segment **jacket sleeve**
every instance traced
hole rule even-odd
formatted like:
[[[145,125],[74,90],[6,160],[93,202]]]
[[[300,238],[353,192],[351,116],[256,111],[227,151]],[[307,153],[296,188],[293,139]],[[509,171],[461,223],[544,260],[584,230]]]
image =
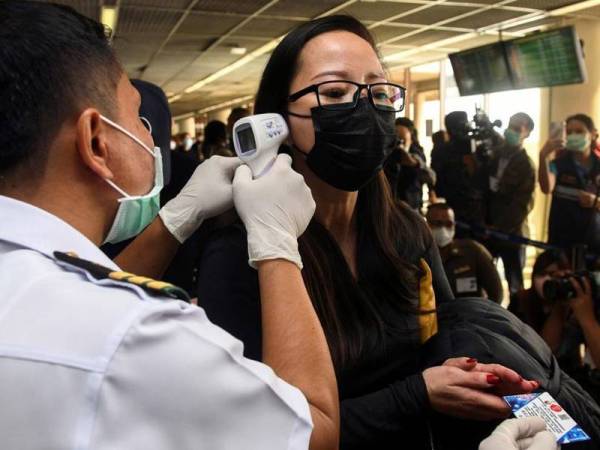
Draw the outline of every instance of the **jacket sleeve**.
[[[246,233],[242,226],[235,225],[222,229],[215,233],[202,249],[198,265],[197,280],[197,288],[198,306],[202,307],[211,321],[227,331],[244,343],[244,355],[249,358],[260,361],[262,357],[262,335],[260,295],[257,272],[248,265],[248,259]]]
[[[527,156],[526,158],[519,161],[512,167],[508,167],[499,183],[498,193],[509,206],[504,210],[510,212],[494,219],[495,226],[504,231],[513,232],[520,232],[520,229],[533,207],[533,195],[535,188],[535,169]]]
[[[416,423],[421,423],[429,408],[429,400],[423,375],[419,373],[394,383],[383,389],[360,397],[342,400],[340,405],[341,427],[341,448],[347,450],[364,448],[364,443],[368,442],[372,445],[384,443],[389,435],[401,432],[406,432],[408,436]]]

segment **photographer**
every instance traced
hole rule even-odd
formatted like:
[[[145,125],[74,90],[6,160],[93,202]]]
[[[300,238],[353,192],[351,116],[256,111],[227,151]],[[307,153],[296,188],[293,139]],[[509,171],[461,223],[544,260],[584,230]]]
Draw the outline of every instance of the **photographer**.
[[[520,291],[511,298],[510,310],[539,333],[555,354],[562,368],[578,379],[577,375],[583,367],[583,361],[579,350],[580,344],[585,344],[595,366],[600,366],[600,324],[597,320],[594,305],[592,285],[588,276],[573,276],[568,258],[561,252],[548,250],[538,256],[533,268],[531,289]],[[560,288],[552,290],[546,283],[552,280],[558,280]]]
[[[552,203],[549,222],[549,242],[558,246],[569,247],[576,244],[586,244],[593,253],[600,253],[600,218],[597,210],[600,209],[600,202],[596,201],[599,187],[600,160],[596,152],[596,144],[598,133],[592,119],[584,114],[577,114],[566,119],[566,141],[562,135],[552,135],[540,151],[539,178],[541,190],[546,194],[552,194]]]
[[[395,198],[404,201],[415,210],[420,211],[423,205],[423,187],[426,183],[431,194],[435,183],[435,173],[427,166],[425,153],[418,140],[417,131],[412,121],[404,116],[395,120],[396,133],[399,139],[399,144],[389,157],[383,167]]]
[[[470,134],[471,130],[466,111],[455,111],[447,115],[445,119],[445,125],[450,138],[449,142],[437,152],[436,156],[432,161],[432,166],[437,175],[436,195],[445,198],[447,203],[455,212],[457,221],[475,225],[483,225],[485,216],[484,205],[484,187],[481,182],[481,172],[484,168],[478,155],[473,152],[472,141]],[[459,230],[458,237],[469,237]]]
[[[535,169],[533,163],[523,147],[523,143],[530,135],[534,127],[534,123],[530,116],[524,113],[517,113],[511,117],[501,145],[495,149],[489,164],[489,194],[488,225],[492,228],[502,232],[522,236],[528,236],[527,217],[533,206],[533,197],[535,186]],[[501,240],[491,239],[486,244],[493,256],[502,258],[505,270],[505,275],[512,295],[523,288],[523,268],[525,260],[525,248],[519,244]]]

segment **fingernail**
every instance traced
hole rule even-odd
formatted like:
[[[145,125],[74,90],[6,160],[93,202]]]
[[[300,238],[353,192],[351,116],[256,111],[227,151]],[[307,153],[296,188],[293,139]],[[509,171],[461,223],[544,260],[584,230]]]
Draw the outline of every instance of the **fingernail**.
[[[494,375],[491,374],[487,375],[487,382],[490,384],[499,384],[501,381],[501,379]]]
[[[477,363],[477,360],[473,358],[469,358],[468,360],[467,358],[467,363],[472,364]]]

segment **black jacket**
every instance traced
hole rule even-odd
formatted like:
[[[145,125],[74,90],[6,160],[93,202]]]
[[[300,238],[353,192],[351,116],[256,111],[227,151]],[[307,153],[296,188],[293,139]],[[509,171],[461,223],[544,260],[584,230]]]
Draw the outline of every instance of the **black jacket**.
[[[438,309],[439,333],[428,341],[421,350],[423,368],[435,366],[444,362],[447,358],[469,356],[477,359],[483,363],[498,363],[515,370],[525,378],[540,381],[542,390],[549,392],[592,438],[592,442],[569,444],[569,450],[590,449],[600,449],[600,408],[592,398],[571,378],[562,371],[549,348],[538,334],[531,328],[505,309],[491,302],[477,299],[461,299],[461,301],[443,303]],[[436,450],[477,448],[478,443],[492,431],[496,424],[491,422],[480,423],[455,419],[444,416],[438,416],[431,421],[436,444]]]

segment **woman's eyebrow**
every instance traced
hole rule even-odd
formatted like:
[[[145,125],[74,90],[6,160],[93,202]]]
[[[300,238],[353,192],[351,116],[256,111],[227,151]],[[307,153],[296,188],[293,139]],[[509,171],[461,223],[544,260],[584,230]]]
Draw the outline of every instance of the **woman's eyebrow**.
[[[330,71],[326,71],[318,73],[318,74],[311,78],[311,80],[313,80],[320,77],[328,75],[333,75],[338,76],[342,78],[347,78],[349,73],[343,70],[328,70]]]

